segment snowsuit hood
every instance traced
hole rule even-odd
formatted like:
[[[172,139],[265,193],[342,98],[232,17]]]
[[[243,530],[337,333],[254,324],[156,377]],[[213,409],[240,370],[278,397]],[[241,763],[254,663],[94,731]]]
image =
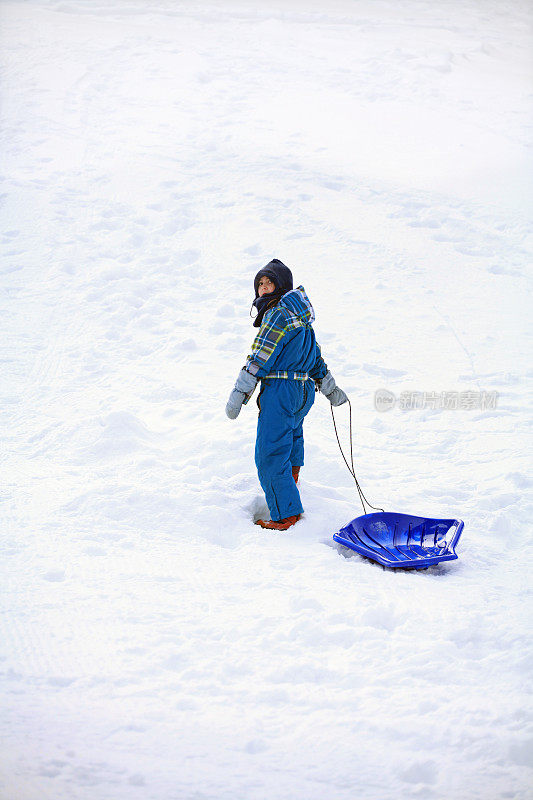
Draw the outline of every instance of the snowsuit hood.
[[[271,308],[267,310],[261,327],[252,345],[252,350],[246,361],[246,370],[259,379],[268,378],[288,378],[293,373],[306,374],[315,381],[321,380],[327,372],[327,366],[321,357],[320,348],[316,341],[312,323],[314,319],[314,311],[302,285],[287,293]]]
[[[284,308],[299,318],[307,325],[312,324],[315,319],[315,314],[311,303],[305,291],[304,287],[300,285],[295,289],[286,293],[279,302],[278,308]]]

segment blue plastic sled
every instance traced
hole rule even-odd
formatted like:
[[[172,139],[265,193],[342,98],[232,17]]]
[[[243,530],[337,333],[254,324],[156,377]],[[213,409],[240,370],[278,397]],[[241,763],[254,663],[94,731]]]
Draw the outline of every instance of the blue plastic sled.
[[[332,536],[335,541],[387,567],[420,569],[429,567],[443,561],[450,561],[458,558],[454,550],[461,535],[464,525],[463,521],[451,519],[434,519],[389,512],[367,514],[356,518]]]

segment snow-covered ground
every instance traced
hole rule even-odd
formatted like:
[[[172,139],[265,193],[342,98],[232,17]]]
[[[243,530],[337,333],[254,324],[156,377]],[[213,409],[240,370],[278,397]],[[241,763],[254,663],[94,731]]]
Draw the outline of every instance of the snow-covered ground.
[[[197,0],[44,0],[33,2],[0,3],[2,126],[2,260],[0,285],[2,464],[0,557],[0,800],[487,800],[530,797],[533,714],[528,689],[533,659],[529,632],[531,335],[528,269],[533,251],[531,6],[518,0]],[[224,416],[225,401],[254,336],[249,313],[254,273],[275,255],[289,265],[315,305],[317,336],[330,369],[353,401],[355,469],[370,502],[392,510],[465,520],[458,560],[423,571],[388,571],[333,544],[332,534],[362,510],[335,441],[328,402],[319,395],[306,423],[306,461],[300,485],[306,516],[286,534],[267,533],[251,523],[264,504],[253,462],[256,407],[251,402],[234,423]],[[374,391],[499,392],[496,408],[374,408]],[[343,443],[348,446],[346,405],[337,412]]]

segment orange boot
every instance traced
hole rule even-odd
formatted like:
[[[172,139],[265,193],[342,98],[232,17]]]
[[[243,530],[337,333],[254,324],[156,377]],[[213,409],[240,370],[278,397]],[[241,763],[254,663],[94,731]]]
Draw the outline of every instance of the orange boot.
[[[300,519],[301,515],[299,514],[294,516],[290,516],[281,520],[277,521],[268,520],[268,521],[262,520],[258,520],[254,523],[266,529],[281,530],[285,530],[292,526]]]
[[[300,466],[292,466],[292,475],[297,485],[299,477]]]

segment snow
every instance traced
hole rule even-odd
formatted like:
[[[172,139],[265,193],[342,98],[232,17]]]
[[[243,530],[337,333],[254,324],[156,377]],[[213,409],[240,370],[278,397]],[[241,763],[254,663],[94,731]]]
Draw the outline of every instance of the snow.
[[[514,1],[344,0],[211,0],[207,3],[127,0],[3,1],[0,8],[2,118],[1,409],[2,416],[0,797],[4,800],[276,800],[526,799],[531,784],[532,748],[530,600],[530,326],[532,65],[529,4]],[[265,507],[253,462],[256,409],[252,401],[232,423],[224,415],[225,402],[254,337],[249,315],[253,275],[273,256],[287,262],[315,305],[317,336],[330,369],[353,403],[355,471],[370,502],[400,512],[465,520],[458,560],[422,571],[388,571],[334,544],[331,535],[363,510],[335,440],[328,403],[320,396],[306,421],[306,463],[300,476],[305,517],[286,534],[267,533],[251,523]],[[499,392],[495,409],[374,409],[374,393],[381,388],[393,392]],[[343,446],[349,447],[346,405],[336,412]]]

